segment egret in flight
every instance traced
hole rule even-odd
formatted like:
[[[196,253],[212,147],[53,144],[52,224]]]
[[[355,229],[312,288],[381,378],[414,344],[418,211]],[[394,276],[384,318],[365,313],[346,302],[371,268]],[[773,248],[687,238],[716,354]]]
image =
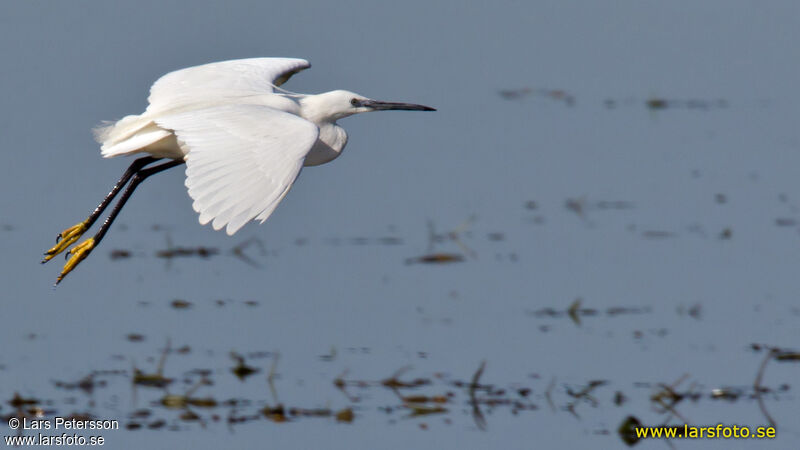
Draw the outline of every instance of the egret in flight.
[[[377,101],[352,92],[337,90],[315,95],[298,94],[278,88],[294,74],[311,66],[306,60],[285,58],[252,58],[211,63],[168,73],[156,81],[151,88],[147,108],[143,114],[127,116],[114,123],[104,125],[94,130],[103,157],[141,154],[148,155],[134,160],[108,194],[87,219],[61,232],[55,245],[45,253],[42,264],[69,248],[89,229],[124,187],[120,198],[95,235],[66,251],[67,261],[57,279],[56,285],[81,262],[98,245],[137,186],[149,176],[185,163],[186,185],[201,224],[211,223],[215,231],[224,228],[230,236],[252,219],[264,222],[287,194],[303,167],[323,164],[338,158],[347,143],[347,133],[336,121],[358,113],[389,110],[436,111],[429,107],[417,104]]]

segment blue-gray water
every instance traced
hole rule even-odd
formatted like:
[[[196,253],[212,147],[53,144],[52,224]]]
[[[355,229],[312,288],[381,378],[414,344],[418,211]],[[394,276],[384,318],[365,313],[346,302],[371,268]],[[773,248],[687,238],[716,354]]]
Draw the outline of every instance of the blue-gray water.
[[[0,114],[3,175],[0,179],[0,282],[3,286],[0,367],[0,416],[14,415],[11,397],[37,398],[49,417],[81,413],[143,425],[143,430],[104,432],[108,448],[430,448],[622,448],[616,429],[629,414],[649,425],[667,423],[765,425],[767,420],[752,396],[754,379],[766,352],[751,350],[751,343],[797,350],[800,345],[800,277],[800,216],[799,60],[795,56],[800,7],[796,2],[496,2],[491,5],[351,2],[4,2],[0,8]],[[254,56],[287,56],[307,58],[314,67],[294,77],[285,87],[303,93],[345,88],[374,98],[423,103],[439,108],[437,113],[376,113],[343,120],[351,138],[343,156],[329,165],[304,170],[293,190],[265,225],[249,225],[232,238],[199,225],[178,168],[142,184],[100,247],[54,291],[51,287],[62,261],[38,264],[59,231],[85,218],[130,161],[102,159],[89,131],[96,123],[142,112],[150,83],[167,71],[211,61]],[[779,427],[776,441],[676,441],[677,448],[792,448],[798,437],[797,363],[771,361],[764,372],[765,406]],[[194,393],[221,403],[215,408],[192,408],[204,424],[180,419],[182,412],[157,405],[164,391],[132,384],[132,366],[151,373],[168,339],[172,343],[163,374],[176,380],[167,391],[180,395],[200,379],[194,369],[207,369],[212,383]],[[398,395],[379,383],[406,366],[399,379],[431,381],[425,387],[398,390],[399,395],[450,396],[442,413],[413,417]],[[355,411],[352,424],[328,418],[295,417],[287,423],[271,423],[258,410],[281,403],[289,407]],[[466,387],[483,360],[487,362],[479,382],[508,391],[497,398],[528,405],[488,404],[489,392],[478,392],[486,426],[480,430]],[[680,417],[669,417],[650,400],[669,383],[677,392],[696,395],[675,405]],[[177,246],[220,250],[210,258],[159,258],[157,252]],[[433,253],[461,254],[466,261],[449,264],[407,264],[407,259]],[[241,382],[231,374],[233,350],[262,371]],[[91,395],[56,382],[73,383],[98,370]],[[595,380],[607,381],[590,393],[597,403],[570,396]],[[736,401],[711,399],[712,389],[726,387],[742,394]],[[565,313],[578,297],[585,311],[578,324]],[[232,254],[233,248],[255,238],[245,251],[255,266]],[[278,357],[271,392],[266,379],[276,352]],[[229,427],[227,420],[241,414],[255,418]],[[130,258],[111,259],[112,250],[130,250]],[[170,306],[175,298],[193,303],[187,310]],[[344,395],[333,383],[339,377],[350,382]],[[613,402],[617,390],[628,399],[619,407]],[[132,416],[141,408],[153,411],[147,419]],[[429,222],[439,237],[430,248]],[[637,448],[664,448],[654,440]],[[146,429],[160,419],[165,429]]]

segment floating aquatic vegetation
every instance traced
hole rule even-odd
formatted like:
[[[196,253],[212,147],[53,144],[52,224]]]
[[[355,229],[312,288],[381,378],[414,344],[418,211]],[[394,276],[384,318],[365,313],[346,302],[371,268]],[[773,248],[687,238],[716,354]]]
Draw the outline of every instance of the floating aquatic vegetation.
[[[668,414],[667,422],[674,416],[680,419],[686,424],[689,421],[683,417],[676,409],[677,405],[687,399],[697,399],[701,398],[702,394],[696,390],[696,384],[692,383],[686,391],[679,391],[677,387],[690,376],[685,374],[671,384],[660,383],[657,385],[658,389],[651,395],[650,400],[655,411],[662,414]]]
[[[612,317],[628,315],[635,315],[648,314],[652,311],[650,307],[640,307],[614,306],[601,310],[593,308],[587,308],[583,306],[583,299],[578,297],[565,309],[559,309],[551,307],[546,307],[531,311],[526,311],[527,314],[539,318],[561,318],[568,317],[577,325],[581,325],[581,318],[586,317],[595,317],[599,316]]]
[[[145,340],[145,336],[143,334],[135,333],[128,333],[130,334],[126,335],[126,339],[131,342],[142,342]]]
[[[630,446],[636,445],[640,439],[639,435],[636,433],[636,429],[642,427],[642,424],[639,419],[634,416],[628,416],[620,425],[617,430],[618,434],[624,443]]]
[[[207,258],[219,254],[219,250],[215,248],[211,248],[202,246],[196,247],[170,247],[156,252],[156,257],[160,258],[169,259],[181,257],[192,257],[196,256],[202,258]]]
[[[767,365],[772,359],[781,362],[800,362],[800,352],[780,348],[772,346],[768,346],[757,344],[752,344],[751,347],[755,351],[759,351],[766,350],[766,354],[758,370],[753,385],[756,399],[760,409],[770,425],[776,427],[777,423],[771,416],[766,407],[762,394],[770,391],[762,385],[763,378]]]
[[[168,267],[175,258],[189,258],[196,257],[204,259],[223,254],[218,248],[203,246],[196,246],[186,247],[173,245],[169,234],[166,235],[167,247],[156,251],[154,256],[166,260]],[[256,237],[252,237],[243,241],[231,248],[228,252],[230,255],[255,268],[260,268],[261,264],[253,258],[248,250],[253,247],[257,248],[259,256],[264,257],[267,255],[267,251],[262,241]],[[119,260],[131,258],[137,256],[133,251],[126,249],[115,249],[110,252],[110,259],[115,260]]]
[[[651,97],[645,101],[646,107],[651,110],[680,109],[697,110],[723,109],[728,107],[728,102],[722,99],[712,100],[695,99],[681,100],[669,99],[658,97]]]
[[[26,398],[21,396],[18,392],[15,392],[13,397],[7,403],[12,407],[16,409],[23,408],[23,407],[36,405],[40,403],[40,400],[35,398],[31,397]]]
[[[112,249],[109,254],[110,260],[118,260],[131,258],[134,254],[130,250],[122,249]]]
[[[253,267],[258,268],[262,266],[246,253],[246,250],[254,246],[258,249],[261,256],[264,257],[267,255],[267,251],[263,241],[255,237],[252,237],[238,244],[231,249],[231,254],[245,263]]]
[[[477,398],[477,391],[482,388],[486,389],[486,388],[490,389],[490,386],[481,386],[479,383],[484,370],[486,366],[486,361],[482,361],[478,368],[474,374],[468,388],[469,400],[472,407],[472,415],[476,425],[480,430],[485,430],[487,425],[485,417],[482,412]]]
[[[159,360],[156,371],[155,373],[148,374],[141,371],[134,366],[132,382],[134,386],[143,386],[147,387],[164,388],[170,384],[175,380],[165,377],[163,372],[167,356],[170,351],[170,341],[168,340]]]
[[[95,388],[106,387],[106,380],[96,380],[96,373],[91,373],[75,382],[54,381],[55,387],[66,390],[82,390],[86,395],[91,395]]]
[[[335,417],[337,422],[350,423],[353,421],[355,416],[353,410],[350,408],[346,408],[336,412]]]
[[[661,98],[650,98],[645,102],[648,108],[649,109],[653,110],[666,109],[670,103],[666,100]]]
[[[279,404],[277,406],[273,407],[268,406],[262,409],[262,414],[269,420],[276,423],[282,423],[288,421],[283,405]]]
[[[592,221],[588,219],[588,211],[623,211],[637,208],[633,202],[622,200],[603,200],[591,201],[585,196],[580,197],[574,197],[565,199],[564,204],[565,209],[574,213],[583,221],[588,225],[593,225]]]
[[[581,389],[576,391],[569,387],[566,387],[566,393],[575,400],[573,400],[566,405],[565,409],[578,418],[579,416],[576,410],[577,405],[581,403],[589,403],[592,407],[596,407],[600,404],[598,401],[592,394],[596,389],[609,383],[607,380],[591,380],[583,387]]]
[[[628,399],[624,394],[622,391],[616,391],[614,395],[613,403],[617,406],[622,406]]]
[[[438,414],[447,413],[448,409],[442,406],[434,405],[428,405],[412,403],[405,403],[404,407],[408,408],[411,411],[408,417],[417,417],[430,415],[434,414]]]
[[[403,381],[399,379],[400,376],[412,368],[410,366],[406,366],[397,370],[392,376],[381,381],[381,385],[394,390],[401,389],[416,388],[430,384],[431,380],[424,378],[417,378],[410,381]]]
[[[192,302],[186,300],[180,299],[175,299],[169,304],[175,309],[187,309],[191,307],[192,306]]]
[[[230,355],[236,362],[236,366],[231,369],[231,371],[239,380],[244,381],[248,377],[258,372],[261,369],[246,365],[244,357],[235,352],[231,352]]]
[[[523,88],[505,89],[498,91],[498,93],[502,99],[511,101],[523,99],[527,97],[542,98],[561,102],[568,106],[574,106],[575,102],[575,97],[571,94],[561,89],[538,88],[523,87]]]
[[[609,380],[591,379],[583,383],[565,382],[557,385],[557,378],[530,372],[525,379],[503,385],[486,381],[488,363],[482,360],[473,374],[461,378],[438,372],[409,375],[412,367],[405,365],[383,379],[356,379],[346,370],[332,380],[333,388],[343,393],[338,405],[325,395],[305,406],[278,398],[279,383],[287,376],[277,377],[279,354],[273,351],[257,351],[228,354],[237,364],[230,370],[248,379],[248,386],[257,388],[247,398],[225,397],[224,383],[214,383],[214,378],[227,374],[228,370],[199,367],[173,375],[185,386],[185,392],[176,394],[173,379],[165,377],[164,370],[167,355],[176,352],[168,341],[161,354],[155,374],[146,374],[134,368],[132,385],[154,387],[158,389],[144,391],[150,406],[121,413],[127,429],[178,430],[196,426],[205,427],[218,423],[231,427],[258,421],[280,423],[310,420],[327,420],[331,423],[351,423],[358,417],[379,413],[388,416],[389,423],[411,420],[425,430],[439,424],[452,425],[459,415],[470,419],[478,429],[487,429],[497,410],[514,415],[533,413],[539,409],[535,400],[545,400],[554,414],[566,412],[577,418],[587,415],[586,408],[635,407],[637,394]],[[765,354],[752,387],[723,385],[705,388],[685,374],[672,383],[635,383],[632,387],[648,389],[643,397],[650,402],[649,411],[663,416],[663,427],[675,422],[688,423],[686,409],[701,401],[723,402],[727,405],[740,404],[742,399],[756,399],[770,423],[774,422],[763,404],[791,393],[788,384],[771,387],[762,385],[765,369],[770,361],[787,365],[800,362],[800,351],[753,343],[751,350]],[[56,389],[81,391],[90,396],[89,409],[75,411],[75,397],[68,397],[55,400],[17,394],[7,402],[14,411],[7,417],[36,417],[60,414],[78,417],[108,417],[109,413],[95,410],[113,404],[111,415],[120,413],[112,398],[118,395],[109,390],[116,383],[130,376],[130,372],[122,370],[97,370],[76,381],[55,381]],[[576,300],[569,307],[558,311],[546,308],[544,317],[585,318],[583,302]],[[253,358],[273,358],[267,377],[251,377],[260,370],[247,364]],[[643,313],[644,308],[615,307],[593,312],[595,316]],[[369,348],[349,347],[334,359],[336,363],[346,362],[349,355],[369,355]],[[621,439],[626,439],[624,431],[642,422],[633,414],[617,430]],[[330,362],[310,356],[321,367],[330,368]],[[425,351],[418,351],[429,365],[434,359]],[[610,434],[614,430],[594,429],[592,434]],[[392,392],[390,400],[375,391]],[[219,357],[210,353],[196,352],[197,356]],[[271,395],[262,387],[268,385]]]
[[[406,259],[406,264],[415,264],[419,263],[428,264],[444,264],[462,262],[465,260],[463,255],[454,253],[434,253]]]
[[[737,401],[744,393],[742,389],[733,387],[724,387],[720,388],[715,388],[711,390],[710,397],[712,399],[719,400]]]
[[[337,351],[335,346],[331,346],[331,348],[328,354],[320,355],[318,357],[320,360],[329,362],[334,361],[337,355]]]
[[[211,384],[210,380],[204,377],[203,377],[183,394],[182,395],[172,394],[166,394],[158,401],[161,405],[169,409],[185,409],[188,411],[188,407],[209,408],[215,408],[219,403],[214,399],[210,397],[193,397],[193,394],[202,386]]]
[[[458,254],[452,253],[439,253],[434,251],[435,246],[448,242],[453,242],[460,248],[462,261],[463,259],[463,254],[473,258],[477,256],[475,252],[465,244],[463,238],[471,235],[469,230],[477,219],[476,215],[472,215],[453,229],[442,233],[437,232],[434,222],[429,219],[427,223],[428,229],[428,247],[427,251],[428,255],[432,255],[436,254],[453,256]],[[456,261],[447,261],[451,263]]]
[[[702,305],[699,303],[695,303],[688,306],[682,306],[684,305],[679,306],[677,311],[680,316],[686,315],[692,318],[699,320],[702,318]]]

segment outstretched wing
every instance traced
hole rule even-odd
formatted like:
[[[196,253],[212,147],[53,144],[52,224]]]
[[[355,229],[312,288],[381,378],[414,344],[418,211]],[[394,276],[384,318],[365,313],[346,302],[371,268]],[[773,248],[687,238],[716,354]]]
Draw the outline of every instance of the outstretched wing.
[[[211,101],[221,104],[225,100],[263,94],[274,93],[274,86],[280,86],[294,74],[311,66],[306,60],[289,58],[251,58],[218,62],[178,70],[164,75],[153,84],[150,91],[148,112],[152,113],[177,110],[187,106],[195,106]]]
[[[300,172],[305,157],[316,141],[319,131],[316,125],[304,119],[269,107],[254,105],[227,105],[196,110],[165,116],[156,120],[157,126],[173,131],[188,151],[186,158],[186,185],[201,224],[211,222],[216,231],[226,226],[227,234],[232,235],[251,219],[266,220],[288,192]]]

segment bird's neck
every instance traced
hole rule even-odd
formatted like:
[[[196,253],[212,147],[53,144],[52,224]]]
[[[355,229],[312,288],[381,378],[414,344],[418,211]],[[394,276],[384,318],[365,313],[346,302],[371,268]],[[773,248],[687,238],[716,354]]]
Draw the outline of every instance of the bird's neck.
[[[299,115],[307,120],[312,122],[321,127],[326,124],[335,124],[337,120],[347,117],[354,113],[348,110],[344,111],[340,111],[332,105],[332,101],[329,96],[333,93],[329,92],[321,94],[304,96],[299,99],[300,110]]]
[[[331,161],[339,156],[347,143],[347,134],[344,129],[333,122],[318,124],[320,130],[318,139],[307,155],[304,164],[306,166],[313,166],[323,164]]]

